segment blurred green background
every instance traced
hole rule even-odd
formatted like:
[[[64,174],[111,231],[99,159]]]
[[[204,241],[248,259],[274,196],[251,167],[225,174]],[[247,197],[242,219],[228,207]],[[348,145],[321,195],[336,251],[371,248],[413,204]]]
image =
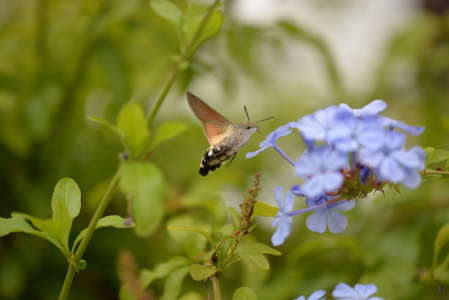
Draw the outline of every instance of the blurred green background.
[[[185,251],[167,232],[166,223],[178,218],[218,229],[228,223],[226,206],[238,207],[246,188],[251,185],[255,168],[262,173],[260,200],[274,205],[273,193],[277,184],[287,189],[299,181],[288,164],[271,148],[251,160],[245,158],[246,152],[255,151],[264,137],[255,134],[230,166],[204,178],[198,175],[199,162],[208,145],[200,125],[188,108],[185,90],[193,92],[233,122],[246,121],[244,103],[253,121],[275,115],[274,119],[260,124],[260,130],[266,134],[278,127],[328,105],[344,102],[357,109],[376,99],[384,99],[389,106],[383,115],[428,128],[421,137],[408,137],[408,145],[432,146],[439,149],[449,149],[449,8],[448,1],[368,0],[233,1],[223,2],[224,23],[220,33],[202,45],[192,59],[192,66],[178,77],[155,121],[154,128],[166,121],[184,121],[190,128],[180,136],[161,145],[149,156],[163,171],[169,187],[164,220],[155,232],[146,239],[137,238],[131,230],[101,229],[95,233],[83,258],[87,260],[87,268],[75,276],[68,299],[117,299],[120,285],[115,268],[119,249],[131,250],[140,268],[154,269],[155,264]],[[171,67],[170,55],[177,53],[179,47],[175,30],[169,23],[154,14],[146,1],[135,0],[71,1],[39,0],[0,0],[0,140],[1,192],[0,217],[9,218],[11,212],[22,212],[45,218],[51,215],[50,204],[54,186],[63,177],[73,177],[82,191],[82,211],[73,224],[71,240],[86,226],[117,167],[121,144],[110,131],[88,120],[87,115],[98,115],[114,123],[119,108],[129,100],[140,103],[148,110],[158,93]],[[432,262],[434,239],[439,228],[449,221],[449,187],[444,179],[424,183],[415,191],[402,190],[401,195],[390,192],[360,200],[353,211],[346,213],[350,223],[342,235],[311,233],[305,226],[305,215],[293,220],[293,233],[279,249],[284,255],[269,258],[272,269],[261,271],[244,264],[235,264],[226,271],[221,280],[223,299],[229,299],[239,286],[249,286],[262,299],[293,299],[322,288],[330,291],[339,283],[375,283],[379,289],[378,295],[386,299],[436,299],[436,286],[420,280]],[[55,299],[59,295],[68,265],[63,255],[47,241],[21,233],[14,233],[0,239],[0,299]],[[295,160],[305,148],[295,132],[279,141],[280,146]],[[257,218],[259,225],[247,239],[270,244],[272,220]],[[126,201],[122,194],[116,193],[105,213],[126,216]],[[181,294],[194,290],[206,299],[203,284],[186,276]],[[162,294],[163,279],[150,286],[155,300]],[[439,274],[439,284],[449,289],[449,272]],[[198,8],[205,9],[211,1],[193,1]],[[185,11],[189,1],[172,1]],[[297,207],[304,207],[303,201],[297,199]],[[449,252],[443,248],[443,257]]]

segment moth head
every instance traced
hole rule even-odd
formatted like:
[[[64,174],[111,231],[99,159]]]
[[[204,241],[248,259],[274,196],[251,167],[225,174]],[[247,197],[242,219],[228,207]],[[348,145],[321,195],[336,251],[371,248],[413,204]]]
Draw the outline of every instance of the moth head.
[[[259,127],[255,124],[251,122],[246,122],[248,123],[243,123],[245,131],[246,132],[251,134],[257,131]]]

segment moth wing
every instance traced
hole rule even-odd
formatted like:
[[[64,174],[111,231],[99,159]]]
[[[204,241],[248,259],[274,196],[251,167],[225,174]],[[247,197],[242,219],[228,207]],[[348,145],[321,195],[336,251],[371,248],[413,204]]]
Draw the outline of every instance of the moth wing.
[[[207,122],[203,122],[203,129],[208,141],[211,145],[216,145],[220,143],[226,136],[226,131],[227,131],[229,127],[228,128],[229,125],[214,121],[205,121]]]

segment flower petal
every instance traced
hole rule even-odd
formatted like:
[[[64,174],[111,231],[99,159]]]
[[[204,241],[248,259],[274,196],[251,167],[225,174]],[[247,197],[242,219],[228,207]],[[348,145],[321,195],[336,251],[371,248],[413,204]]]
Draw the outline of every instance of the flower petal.
[[[400,182],[404,177],[405,176],[402,168],[393,158],[389,157],[386,157],[382,162],[382,163],[379,168],[379,174],[381,179],[386,179],[395,184]]]
[[[284,243],[285,239],[290,235],[291,231],[290,222],[291,224],[291,219],[285,218],[283,222],[282,221],[273,235],[272,238],[272,242],[274,246],[278,246]]]
[[[318,290],[314,292],[306,299],[309,300],[319,300],[323,299],[323,296],[327,293],[323,290]]]
[[[261,152],[268,148],[268,146],[266,146],[254,152],[249,152],[246,154],[246,158],[251,158],[257,155]]]
[[[283,211],[282,203],[283,193],[283,188],[281,186],[277,186],[275,190],[274,196],[277,204],[279,208],[279,211]]]
[[[307,217],[306,221],[306,225],[309,230],[313,232],[324,233],[326,229],[326,209],[321,209],[317,210]]]
[[[348,298],[353,297],[354,299],[358,299],[358,295],[359,296],[355,290],[352,287],[345,283],[339,283],[335,288],[332,293],[332,296],[336,298]]]
[[[301,186],[298,184],[296,184],[294,185],[290,188],[290,192],[297,196],[302,197],[306,196],[303,194]]]
[[[331,207],[339,211],[347,211],[353,209],[355,206],[355,202],[354,200],[350,200],[338,205]]]
[[[363,297],[367,298],[372,295],[376,293],[377,291],[378,290],[376,285],[372,284],[368,284],[364,285],[360,284],[356,284],[354,288],[356,291],[360,293]]]
[[[292,193],[288,192],[287,192],[285,197],[284,204],[284,213],[287,213],[292,211],[294,202],[294,198]]]
[[[343,232],[346,228],[348,223],[348,218],[339,212],[332,209],[328,209],[327,218],[328,227],[330,232],[336,234]]]
[[[405,168],[404,171],[405,176],[401,183],[405,186],[410,189],[416,189],[420,184],[422,180],[422,176],[414,170]]]

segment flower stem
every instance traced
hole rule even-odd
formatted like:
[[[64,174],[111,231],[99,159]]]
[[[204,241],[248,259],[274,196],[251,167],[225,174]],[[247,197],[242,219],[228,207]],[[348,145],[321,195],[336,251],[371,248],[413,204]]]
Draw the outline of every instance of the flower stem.
[[[418,172],[422,175],[430,174],[445,175],[449,175],[449,171],[424,171],[422,172]]]
[[[221,300],[220,286],[219,283],[219,277],[215,276],[213,276],[212,283],[213,283],[214,299],[215,300]]]
[[[103,214],[105,209],[109,202],[119,182],[119,178],[120,170],[118,170],[111,181],[93,216],[90,222],[85,235],[83,238],[72,259],[73,263],[69,265],[69,268],[58,300],[65,300],[68,294],[75,272],[75,268],[79,263],[83,254],[86,249],[89,242],[94,232],[97,223]]]
[[[334,199],[333,199],[327,202],[322,203],[317,205],[311,206],[307,208],[295,211],[289,213],[290,216],[298,215],[303,213],[315,210],[327,205],[337,206],[351,200],[345,199],[343,200],[336,198],[334,202]]]
[[[273,148],[282,156],[292,165],[295,166],[295,163],[284,153],[282,149],[281,150],[277,144],[273,144]]]

